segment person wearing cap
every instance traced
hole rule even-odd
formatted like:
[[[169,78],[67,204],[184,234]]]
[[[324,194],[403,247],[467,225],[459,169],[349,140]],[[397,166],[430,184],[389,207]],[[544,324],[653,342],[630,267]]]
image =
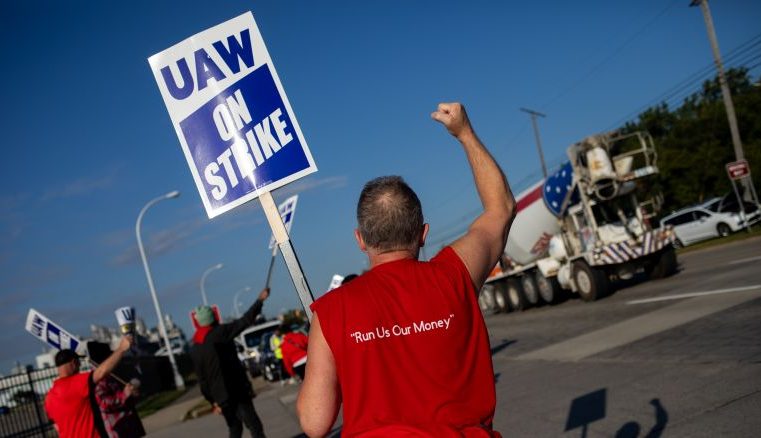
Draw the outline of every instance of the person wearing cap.
[[[225,324],[219,324],[211,307],[201,306],[195,309],[194,316],[198,328],[193,337],[193,346],[190,353],[196,372],[202,394],[213,407],[213,412],[223,415],[229,430],[229,437],[234,438],[241,438],[244,424],[254,438],[265,437],[263,426],[254,408],[252,400],[254,394],[244,368],[237,356],[237,350],[233,340],[243,331],[254,324],[257,317],[261,312],[263,303],[268,297],[270,292],[268,287],[260,292],[258,298],[242,317]]]
[[[133,341],[131,336],[124,336],[121,340],[117,349],[92,371],[84,373],[79,373],[80,363],[80,357],[74,351],[67,349],[59,351],[55,357],[55,363],[59,376],[54,382],[45,399],[45,409],[49,419],[53,421],[60,438],[97,438],[98,434],[95,427],[93,411],[90,404],[90,387],[108,376],[130,348]]]

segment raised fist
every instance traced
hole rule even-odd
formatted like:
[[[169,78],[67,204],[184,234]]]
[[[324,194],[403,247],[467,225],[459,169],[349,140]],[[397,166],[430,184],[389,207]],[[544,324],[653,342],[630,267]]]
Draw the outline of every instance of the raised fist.
[[[463,135],[472,134],[472,129],[465,108],[462,104],[454,102],[456,103],[440,103],[437,110],[430,115],[435,120],[443,124],[452,135],[459,139],[461,139]]]

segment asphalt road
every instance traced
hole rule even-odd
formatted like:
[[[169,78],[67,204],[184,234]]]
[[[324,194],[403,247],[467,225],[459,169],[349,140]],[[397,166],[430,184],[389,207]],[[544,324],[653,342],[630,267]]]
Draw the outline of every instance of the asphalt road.
[[[666,280],[623,283],[612,295],[591,304],[574,298],[557,305],[541,307],[518,313],[492,315],[485,317],[491,338],[498,400],[494,426],[506,437],[582,436],[597,437],[670,437],[761,436],[761,250],[761,237],[680,255],[680,273]],[[263,392],[255,401],[269,437],[295,436],[299,431],[293,406],[297,388],[275,386]],[[224,436],[226,431],[221,417],[208,416],[166,428],[149,436],[175,436],[192,437]]]
[[[680,272],[669,279],[625,285],[608,297],[593,303],[573,299],[556,306],[539,308],[520,313],[486,317],[493,344],[498,400],[494,426],[506,436],[584,436],[676,436],[761,436],[761,239],[754,239],[685,254],[679,257]],[[699,296],[663,299],[697,292],[707,292]]]

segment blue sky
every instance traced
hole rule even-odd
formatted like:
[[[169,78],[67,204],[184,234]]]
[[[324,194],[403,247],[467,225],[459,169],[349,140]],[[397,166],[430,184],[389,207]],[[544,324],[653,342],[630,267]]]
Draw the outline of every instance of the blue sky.
[[[352,236],[356,199],[364,181],[382,174],[401,174],[419,194],[431,229],[429,253],[463,230],[479,206],[464,156],[455,141],[428,117],[439,101],[464,101],[477,131],[518,190],[538,174],[539,165],[528,117],[517,109],[525,105],[548,114],[539,124],[548,162],[559,163],[566,146],[588,135],[618,126],[624,118],[712,61],[701,13],[683,0],[637,2],[515,2],[455,1],[317,2],[286,1],[166,2],[3,2],[0,13],[0,47],[3,52],[0,121],[4,135],[0,210],[0,370],[7,371],[15,359],[28,363],[43,346],[22,329],[27,310],[32,306],[77,334],[88,335],[90,323],[115,325],[113,309],[133,304],[150,326],[156,322],[135,242],[134,227],[138,211],[149,200],[176,188],[183,196],[155,205],[144,218],[143,235],[162,307],[189,332],[188,310],[200,302],[199,279],[205,268],[223,262],[225,267],[207,277],[207,295],[229,315],[234,292],[246,286],[262,288],[270,255],[267,249],[270,231],[257,201],[208,221],[146,58],[196,33],[249,10],[253,12],[320,171],[273,193],[277,202],[296,192],[301,196],[291,236],[315,296],[323,294],[333,274],[359,272],[367,265]],[[711,3],[721,49],[726,53],[760,33],[761,3],[740,0]],[[273,294],[264,311],[270,315],[300,304],[280,257],[273,277]]]

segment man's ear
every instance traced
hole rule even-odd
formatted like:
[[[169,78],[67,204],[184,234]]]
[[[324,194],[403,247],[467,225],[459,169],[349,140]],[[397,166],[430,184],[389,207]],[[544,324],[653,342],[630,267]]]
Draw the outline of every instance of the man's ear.
[[[367,248],[365,243],[358,229],[354,228],[354,235],[358,245],[361,251],[366,252],[367,252]]]
[[[420,247],[424,247],[425,243],[429,230],[429,224],[425,223],[420,237],[419,244]]]

